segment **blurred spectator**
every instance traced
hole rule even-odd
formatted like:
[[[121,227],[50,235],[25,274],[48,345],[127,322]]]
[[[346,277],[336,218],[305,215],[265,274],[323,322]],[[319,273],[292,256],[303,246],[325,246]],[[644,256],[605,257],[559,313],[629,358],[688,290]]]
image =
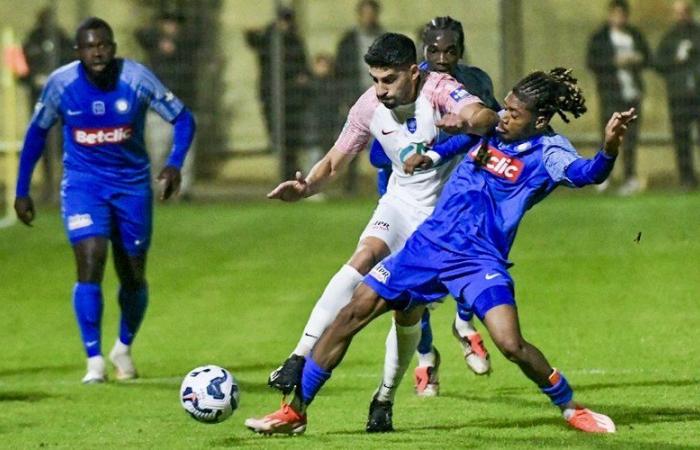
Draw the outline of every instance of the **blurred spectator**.
[[[363,58],[367,50],[377,37],[385,31],[380,23],[381,6],[376,0],[360,0],[356,6],[357,18],[357,25],[345,32],[339,43],[336,55],[337,65],[336,73],[342,98],[342,104],[345,108],[341,115],[343,117],[361,94],[373,85],[372,81],[368,74],[368,69]],[[357,183],[357,163],[360,158],[355,158],[350,164],[347,171],[346,180],[344,188],[349,193],[355,192]]]
[[[629,5],[627,0],[612,0],[609,5],[607,22],[592,36],[589,42],[587,57],[587,65],[596,77],[600,108],[601,127],[604,133],[605,124],[614,111],[626,111],[633,106],[640,116],[644,87],[641,75],[642,70],[650,64],[650,50],[644,37],[638,29],[629,24]],[[630,125],[624,141],[622,154],[624,171],[624,181],[618,192],[622,195],[631,195],[641,190],[641,185],[636,176],[636,150],[640,125],[640,119]]]
[[[318,160],[334,145],[339,133],[341,124],[339,112],[340,104],[337,91],[337,82],[335,78],[333,57],[328,54],[322,53],[314,56],[312,68],[312,76],[309,86],[310,98],[307,113],[307,121],[305,125],[307,144],[310,149],[309,159],[314,163]]]
[[[700,119],[700,26],[694,21],[692,7],[688,1],[675,1],[673,7],[674,26],[663,36],[656,55],[656,66],[666,80],[671,124],[681,184],[685,189],[696,189],[698,185],[693,162],[693,149],[691,127],[693,123],[697,124]]]
[[[273,61],[274,33],[281,32],[283,84],[283,121],[285,156],[283,163],[283,176],[287,179],[292,179],[299,168],[298,153],[304,142],[304,128],[305,106],[309,77],[305,47],[297,29],[294,10],[287,8],[280,8],[277,13],[277,19],[262,29],[248,30],[245,35],[247,43],[258,55],[260,73],[259,82],[259,94],[263,109],[269,135],[273,136],[274,108],[275,102],[280,100],[273,95],[273,75],[276,65],[281,61]]]
[[[73,60],[73,44],[66,31],[59,26],[56,20],[54,9],[50,7],[46,7],[37,14],[36,22],[23,43],[23,49],[29,70],[28,74],[21,80],[29,87],[30,111],[33,111],[35,105],[50,74],[57,68]],[[53,179],[59,178],[53,173],[61,156],[61,137],[59,131],[55,130],[49,135],[45,151],[42,156],[43,179],[42,200],[50,200],[58,191]]]
[[[196,108],[197,77],[197,65],[193,63],[196,58],[198,44],[191,33],[186,32],[184,18],[173,14],[163,13],[157,17],[153,25],[138,29],[135,34],[137,40],[146,53],[148,64],[159,79],[179,98],[190,108]],[[173,127],[150,109],[147,114],[146,131],[146,142],[154,173],[158,173],[164,166],[171,149],[173,140]],[[180,189],[180,197],[184,199],[190,198],[190,190],[194,180],[195,145],[193,142],[182,169],[182,181]]]

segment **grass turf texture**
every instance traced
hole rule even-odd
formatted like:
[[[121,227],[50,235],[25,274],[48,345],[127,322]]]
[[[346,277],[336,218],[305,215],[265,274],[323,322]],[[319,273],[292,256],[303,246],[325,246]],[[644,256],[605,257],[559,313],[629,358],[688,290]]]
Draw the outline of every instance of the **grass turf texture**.
[[[0,318],[0,447],[127,448],[201,448],[224,447],[294,448],[489,448],[696,448],[700,443],[700,346],[696,343],[700,322],[700,195],[657,194],[625,199],[587,194],[557,194],[537,207],[524,220],[511,256],[523,331],[569,378],[580,401],[613,417],[619,428],[614,436],[587,435],[569,429],[545,397],[486,340],[492,353],[493,375],[482,379],[469,373],[449,330],[454,309],[452,299],[433,313],[435,344],[442,350],[441,397],[425,400],[413,396],[410,372],[399,392],[395,409],[396,434],[370,435],[363,433],[369,399],[380,377],[389,316],[382,317],[357,336],[346,358],[311,408],[307,435],[294,438],[265,438],[251,433],[241,424],[246,417],[270,412],[278,406],[279,397],[265,385],[268,373],[290,353],[314,302],[327,281],[350,254],[374,204],[368,200],[288,205],[269,202],[222,205],[174,205],[157,208],[155,237],[149,262],[150,307],[133,352],[142,378],[135,382],[80,386],[84,362],[70,301],[74,275],[73,258],[62,232],[57,211],[41,209],[34,229],[17,226],[0,231],[0,296],[3,306]],[[182,378],[191,368],[208,362],[225,366],[238,378],[242,393],[240,409],[225,423],[209,426],[196,423],[179,407],[178,390]],[[107,354],[116,335],[118,315],[115,276],[110,263],[106,275],[103,350]],[[641,242],[633,242],[641,230]]]

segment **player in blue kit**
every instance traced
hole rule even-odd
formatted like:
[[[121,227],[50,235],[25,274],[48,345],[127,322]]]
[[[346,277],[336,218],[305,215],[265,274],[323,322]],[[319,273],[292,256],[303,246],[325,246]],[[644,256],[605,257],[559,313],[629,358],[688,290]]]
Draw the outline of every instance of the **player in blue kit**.
[[[111,27],[101,19],[92,17],[82,22],[75,33],[76,49],[79,60],[57,69],[50,77],[37,105],[26,135],[20,159],[15,205],[17,217],[28,226],[35,219],[35,210],[29,192],[32,172],[43,150],[49,129],[61,118],[64,143],[64,173],[61,192],[63,222],[76,259],[77,279],[73,293],[73,302],[87,358],[87,371],[82,383],[100,383],[106,380],[105,363],[101,353],[101,324],[103,301],[101,285],[110,240],[115,268],[120,282],[118,300],[121,310],[119,336],[109,356],[119,380],[135,378],[137,374],[131,356],[131,345],[144,316],[148,300],[148,289],[145,276],[146,258],[152,231],[152,196],[149,159],[145,149],[143,136],[146,110],[150,107],[174,125],[174,143],[167,165],[158,176],[162,188],[161,199],[165,200],[179,191],[181,168],[195,131],[194,119],[188,109],[145,67],[128,59],[115,58],[116,48]]]
[[[602,150],[591,160],[581,158],[567,139],[553,131],[549,124],[555,113],[567,121],[566,112],[578,117],[586,111],[584,99],[569,70],[558,68],[548,73],[535,72],[522,79],[505,98],[505,112],[491,137],[480,142],[478,138],[464,138],[468,154],[451,176],[433,213],[409,239],[403,249],[377,264],[355,291],[352,299],[318,341],[303,368],[301,384],[292,402],[262,419],[249,419],[245,424],[255,431],[265,433],[301,433],[307,426],[306,409],[343,357],[355,334],[375,318],[388,310],[397,310],[397,321],[417,323],[426,305],[450,293],[462,307],[472,309],[486,326],[495,344],[506,358],[514,362],[562,412],[569,425],[586,432],[615,432],[615,426],[610,418],[583,407],[573,401],[573,391],[565,377],[550,365],[542,353],[522,337],[514,296],[514,284],[507,270],[511,265],[508,256],[519,224],[526,211],[543,199],[559,185],[579,187],[604,181],[611,171],[628,124],[636,118],[634,109],[613,114],[607,125]],[[431,158],[416,166],[422,167],[434,164]]]

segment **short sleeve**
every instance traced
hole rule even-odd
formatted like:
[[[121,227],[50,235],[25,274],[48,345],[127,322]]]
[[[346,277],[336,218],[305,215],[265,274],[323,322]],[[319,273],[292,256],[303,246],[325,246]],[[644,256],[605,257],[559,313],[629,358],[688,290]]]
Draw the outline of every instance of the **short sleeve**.
[[[344,126],[334,146],[338,150],[345,153],[358,153],[364,149],[371,138],[370,125],[373,116],[378,104],[373,86],[360,97],[350,110]]]

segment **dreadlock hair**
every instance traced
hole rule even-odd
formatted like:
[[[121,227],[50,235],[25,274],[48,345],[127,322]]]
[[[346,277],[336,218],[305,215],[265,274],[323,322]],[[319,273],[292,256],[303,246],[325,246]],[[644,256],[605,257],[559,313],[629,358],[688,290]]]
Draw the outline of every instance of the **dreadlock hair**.
[[[517,83],[512,92],[522,101],[528,104],[530,108],[538,114],[544,115],[549,119],[556,113],[568,124],[569,119],[564,112],[571,113],[576,119],[587,111],[581,88],[577,84],[577,79],[571,76],[572,69],[557,67],[547,73],[541,71],[533,72]]]
[[[437,32],[444,31],[451,31],[457,33],[457,42],[459,46],[460,55],[458,56],[462,57],[465,50],[465,37],[463,27],[460,21],[454,19],[449,16],[440,16],[434,18],[425,25],[421,33],[421,39],[425,46],[431,35]]]

